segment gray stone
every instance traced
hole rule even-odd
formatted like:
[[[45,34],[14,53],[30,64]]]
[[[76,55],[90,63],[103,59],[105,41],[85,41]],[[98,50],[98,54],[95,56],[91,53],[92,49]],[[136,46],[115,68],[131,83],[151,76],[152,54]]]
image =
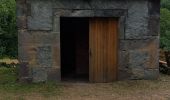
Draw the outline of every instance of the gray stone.
[[[47,70],[45,68],[39,67],[36,67],[32,68],[32,75],[33,81],[34,83],[43,82],[47,81]]]
[[[120,40],[120,43],[119,46],[120,44],[119,49],[122,50],[127,50],[142,49],[146,49],[152,46],[155,46],[158,50],[159,46],[159,37],[157,36],[153,36],[147,39],[143,39],[137,40],[139,39],[131,40]]]
[[[61,9],[127,9],[127,2],[125,1],[114,1],[110,0],[106,2],[107,1],[101,0],[78,0],[74,1],[66,0],[56,0],[58,1],[54,1],[53,6],[54,8]]]
[[[94,10],[62,10],[56,9],[54,14],[56,15],[54,16],[68,17],[94,17]]]
[[[148,37],[148,15],[149,17],[148,12],[148,2],[146,1],[131,1],[129,4],[128,16],[127,19],[126,24],[126,28],[125,39],[141,39],[146,38],[147,35]]]
[[[112,9],[107,9],[97,10],[99,9],[93,10],[75,10],[69,9],[71,10],[65,9],[67,10],[63,9],[65,10],[61,9],[55,9],[54,11],[54,15],[58,17],[60,16],[63,17],[114,17],[119,18],[117,17],[126,16],[127,14],[127,10],[120,9],[116,9],[110,10]]]
[[[18,30],[18,37],[19,41],[18,42],[19,46],[28,46],[32,44],[33,42],[33,35],[29,32],[26,30]]]
[[[149,63],[148,64],[146,67],[150,69],[154,69],[159,67],[159,63],[158,65],[159,59],[159,38],[157,37],[154,38],[145,40],[121,40],[120,43],[119,50],[129,51],[134,50],[134,51],[136,50],[140,52],[140,51],[144,51],[148,52],[149,59],[148,60]]]
[[[160,0],[17,0],[17,24],[19,31],[18,37],[19,41],[19,62],[27,62],[26,64],[24,63],[21,66],[23,71],[19,73],[22,75],[21,80],[27,79],[34,82],[43,82],[48,80],[57,81],[61,80],[61,64],[60,37],[60,17],[111,17],[116,18],[119,20],[118,24],[119,42],[118,48],[119,46],[118,64],[119,62],[118,71],[118,79],[122,80],[127,79],[155,79],[159,73],[157,72],[159,67],[158,61],[159,59],[159,55],[158,51],[159,47],[159,16]]]
[[[61,75],[60,68],[52,68],[48,69],[48,73],[47,71],[48,77],[46,78],[50,81],[60,82],[61,80]]]
[[[132,72],[130,67],[129,66],[129,55],[128,51],[119,51],[119,59],[118,60],[119,64],[118,67],[119,65],[118,70],[118,79],[121,80],[126,80],[131,78]]]
[[[60,17],[58,16],[56,17],[55,15],[53,18],[53,32],[60,34]]]
[[[16,11],[17,16],[26,16],[26,7],[22,6],[24,5],[19,4],[18,3],[16,7],[17,11],[17,13]]]
[[[34,44],[43,45],[50,45],[54,43],[56,43],[58,35],[58,34],[53,32],[39,31],[33,31],[29,32],[28,36],[27,33],[24,37],[23,35],[23,40],[24,38],[26,43],[28,43],[26,41],[29,41]],[[24,44],[25,44],[25,43],[21,43]]]
[[[53,3],[53,7],[59,9],[91,9],[91,8],[88,1],[82,0],[73,0],[75,1],[69,0],[55,0]]]
[[[25,78],[23,77],[29,77],[30,73],[29,74],[30,69],[29,71],[29,65],[28,67],[29,63],[27,62],[20,62],[19,75],[19,77]]]
[[[119,27],[118,25],[119,31],[119,39],[123,39],[124,41],[125,37],[125,30],[126,26],[125,28],[126,18],[126,13],[125,15],[120,17],[119,20]]]
[[[127,4],[129,3],[125,0],[121,1],[122,0],[117,1],[119,0],[114,1],[116,0],[107,0],[109,1],[101,0],[91,0],[90,4],[93,10],[94,9],[127,9],[128,8]]]
[[[37,48],[39,49],[37,50],[38,52],[37,57],[38,61],[38,65],[40,65],[42,67],[52,67],[52,51],[51,46],[42,46]]]
[[[72,13],[71,12],[69,16],[74,17],[85,17],[94,16],[94,11],[90,10],[73,10]]]
[[[127,13],[126,10],[118,9],[120,10],[116,9],[112,9],[114,10],[94,10],[94,16],[97,17],[114,17],[118,18],[122,16],[126,16]]]
[[[18,55],[19,61],[24,62],[29,62],[29,54],[27,48],[29,47],[25,46],[19,46],[18,49],[19,54]]]
[[[149,33],[148,32],[149,35],[158,36],[160,32],[160,17],[158,16],[150,16],[149,19],[149,23],[148,21],[149,27],[148,25]]]
[[[148,5],[149,9],[149,14],[152,16],[159,16],[160,14],[160,0],[147,0],[149,1]]]
[[[132,69],[143,69],[148,68],[149,64],[150,54],[149,56],[148,51],[140,50],[132,50],[130,51],[129,52],[129,67]]]
[[[31,16],[28,16],[28,21],[27,19],[28,23],[28,29],[31,30],[52,30],[52,5],[50,1],[33,1],[35,2],[31,2],[31,9],[30,7],[31,11]]]
[[[118,80],[127,80],[131,79],[132,71],[131,71],[128,69],[124,70],[126,69],[119,69],[118,72]]]
[[[148,69],[144,71],[146,72],[145,73],[144,76],[145,74],[144,79],[150,80],[154,80],[159,78],[159,70],[157,69]]]
[[[119,65],[119,69],[121,70],[125,70],[129,69],[129,55],[128,51],[119,51],[119,61],[118,59]]]
[[[149,57],[150,57],[147,51],[136,50],[133,50],[129,51],[129,68],[131,69],[132,75],[131,74],[131,79],[143,79],[144,77],[144,69],[148,67],[149,63]]]
[[[145,75],[144,70],[145,69],[140,69],[136,68],[138,69],[134,68],[130,71],[132,71],[131,78],[129,79],[135,80],[144,79],[144,73]]]
[[[18,16],[17,19],[17,28],[20,29],[26,29],[27,27],[27,21],[25,20],[27,20],[26,16]]]

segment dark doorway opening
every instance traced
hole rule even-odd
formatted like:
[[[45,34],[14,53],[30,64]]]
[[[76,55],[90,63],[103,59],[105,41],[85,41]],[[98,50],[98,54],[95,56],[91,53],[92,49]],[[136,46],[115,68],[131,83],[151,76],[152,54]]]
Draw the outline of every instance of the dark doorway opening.
[[[62,81],[88,81],[89,79],[89,19],[87,18],[81,18],[65,17],[61,17],[60,24],[61,40],[61,77]]]

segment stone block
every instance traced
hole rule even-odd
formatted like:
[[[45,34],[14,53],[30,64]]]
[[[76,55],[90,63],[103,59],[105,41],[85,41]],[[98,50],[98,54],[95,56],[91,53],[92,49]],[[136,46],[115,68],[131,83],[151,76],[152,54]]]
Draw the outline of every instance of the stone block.
[[[125,39],[145,39],[148,35],[149,37],[148,32],[148,16],[149,18],[148,9],[148,2],[146,1],[129,1],[128,5],[129,4],[128,14],[126,22],[126,28],[125,35]]]
[[[58,33],[51,32],[41,31],[31,31],[29,32],[31,37],[30,37],[32,41],[32,43],[39,45],[50,45],[54,43],[58,43],[55,41],[59,41],[58,38],[59,37]]]
[[[144,79],[144,73],[145,75],[144,70],[145,69],[140,68],[142,69],[137,68],[133,68],[131,71],[132,71],[131,78],[129,79],[135,80]]]
[[[149,61],[149,57],[148,52],[144,51],[133,50],[129,51],[129,65],[128,63],[129,67],[130,71],[131,69],[132,76],[131,74],[131,79],[143,79],[144,77],[144,69],[149,66],[149,62],[147,61]]]
[[[48,75],[47,79],[49,80],[47,81],[51,81],[60,82],[61,80],[61,74],[60,69],[56,68],[50,68],[51,69],[48,69],[47,75]]]
[[[125,13],[123,17],[123,14],[119,19],[118,27],[119,29],[119,39],[123,39],[124,41],[125,37],[125,31],[126,27],[125,29],[126,24],[125,26],[126,22],[126,15]]]
[[[158,55],[159,41],[159,4],[160,0],[97,0],[37,0],[17,0],[17,14],[18,18],[17,23],[19,30],[18,39],[19,37],[19,59],[21,63],[21,74],[20,76],[24,79],[32,80],[34,82],[44,82],[48,80],[53,81],[61,81],[60,62],[60,17],[115,17],[119,19],[119,37],[120,41],[119,50],[119,56],[118,60],[119,62],[118,75],[118,79],[156,79],[159,72],[158,67],[159,53]],[[28,75],[32,75],[31,77]]]
[[[149,27],[148,25],[149,33],[147,34],[154,36],[158,36],[160,32],[160,17],[158,16],[150,16],[149,19],[149,23],[148,21]]]
[[[119,69],[123,70],[128,69],[129,69],[129,55],[128,51],[119,51],[119,55],[118,59],[119,57],[118,63],[119,61]]]
[[[31,5],[31,16],[28,16],[27,25],[28,23],[28,30],[52,30],[52,2],[48,1],[32,1],[30,5]]]
[[[154,80],[159,78],[159,69],[148,69],[143,72],[145,73],[144,76],[145,74],[144,79],[150,80]]]
[[[91,8],[94,9],[127,9],[128,8],[127,4],[129,3],[126,1],[118,0],[120,1],[116,0],[106,0],[108,1],[104,0],[90,0],[90,2],[89,3]]]
[[[58,68],[60,68],[61,64],[60,65],[61,61],[60,48],[60,46],[53,45],[52,50],[53,50],[52,53],[53,56],[52,57],[53,61],[52,59],[53,65],[53,67]]]
[[[59,9],[91,9],[91,7],[88,1],[82,0],[73,0],[75,1],[67,0],[55,0],[53,3],[53,7]]]
[[[148,68],[150,64],[149,60],[150,62],[150,56],[148,52],[149,51],[137,50],[132,50],[130,51],[129,52],[129,67],[132,69],[141,69]]]
[[[94,10],[71,10],[73,9],[68,10],[67,8],[67,10],[63,9],[65,10],[55,9],[54,11],[54,15],[58,17],[60,16],[65,17],[94,17]]]
[[[149,64],[145,67],[149,69],[154,69],[159,68],[159,62],[158,64],[159,60],[159,39],[160,38],[156,37],[154,38],[153,38],[145,40],[121,40],[120,43],[120,48],[118,49],[123,50],[124,50],[128,52],[129,51],[133,50],[142,51],[146,51],[148,54],[149,60],[148,58]]]
[[[118,80],[125,80],[130,79],[132,72],[131,74],[131,70],[129,66],[129,55],[128,51],[119,51],[119,56],[118,59],[119,57],[118,63],[119,63],[118,67],[119,65],[118,70]]]
[[[60,31],[60,17],[58,16],[53,16],[53,32],[58,33],[59,35]]]
[[[127,10],[119,9],[114,9],[110,10],[112,9],[102,10],[100,10],[96,9],[98,10],[93,10],[94,12],[94,16],[97,17],[114,17],[118,18],[122,16],[125,16],[127,12],[125,11]]]
[[[25,20],[27,20],[26,16],[18,16],[17,19],[17,28],[20,29],[26,29],[27,27],[27,21]]]
[[[160,0],[149,0],[148,6],[149,8],[149,14],[152,16],[159,16],[160,14]]]
[[[27,0],[17,0],[15,1],[19,4],[25,4]]]
[[[16,11],[17,15],[18,16],[26,16],[27,9],[26,4],[26,0],[16,0],[16,5],[17,13]]]
[[[19,46],[18,49],[18,55],[19,61],[24,62],[22,61],[27,62],[29,61],[29,57],[28,48],[27,46]]]
[[[127,14],[127,10],[123,9],[111,9],[113,10],[109,9],[104,9],[98,10],[100,9],[85,10],[79,10],[75,9],[77,10],[69,9],[71,10],[65,9],[55,9],[54,11],[54,15],[57,17],[61,16],[64,17],[114,17],[118,18],[124,16],[128,15]]]
[[[47,81],[47,76],[48,78],[47,73],[47,69],[40,67],[36,67],[32,68],[32,75],[33,81],[34,83],[43,82]]]
[[[78,0],[74,1],[66,0],[56,0],[58,1],[54,1],[53,6],[54,8],[61,9],[127,9],[127,2],[118,1],[114,1],[108,0],[110,1],[98,0]]]
[[[69,16],[74,17],[85,17],[94,16],[94,11],[92,10],[73,10],[70,14]]]
[[[29,62],[29,64],[37,64],[36,58],[37,59],[36,55],[37,51],[37,47],[35,46],[19,46],[18,50],[19,54],[18,53],[19,59],[19,61],[24,62]]]
[[[52,60],[53,62],[52,57],[52,50],[51,46],[41,46],[39,47],[38,47],[37,51],[37,55],[38,65],[40,65],[42,67],[52,67],[52,62],[53,64]]]
[[[132,71],[131,70],[126,68],[127,69],[119,69],[118,72],[118,80],[126,80],[131,79]]]
[[[20,79],[22,77],[29,77],[29,73],[30,75],[29,70],[30,72],[29,67],[29,63],[27,62],[20,62],[19,69],[19,75]]]
[[[29,32],[26,30],[18,30],[18,41],[19,39],[18,44],[20,46],[28,46],[33,45],[33,35]]]
[[[24,83],[31,83],[32,81],[32,77],[30,76],[30,72],[29,63],[27,62],[20,62],[19,69],[19,82]]]

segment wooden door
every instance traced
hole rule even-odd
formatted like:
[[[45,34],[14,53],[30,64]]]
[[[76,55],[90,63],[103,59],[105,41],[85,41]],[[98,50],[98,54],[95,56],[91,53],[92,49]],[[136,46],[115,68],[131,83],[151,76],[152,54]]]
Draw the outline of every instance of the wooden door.
[[[89,78],[90,82],[112,82],[116,80],[117,78],[117,71],[118,63],[117,58],[118,52],[118,20],[115,18],[91,18],[89,24],[89,50],[89,58],[90,62],[89,69]]]

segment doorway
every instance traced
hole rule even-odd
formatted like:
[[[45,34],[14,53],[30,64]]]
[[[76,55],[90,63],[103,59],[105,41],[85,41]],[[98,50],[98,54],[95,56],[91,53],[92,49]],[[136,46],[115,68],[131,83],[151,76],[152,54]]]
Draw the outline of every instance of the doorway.
[[[60,23],[61,31],[60,29],[61,35],[60,34],[61,48],[61,79],[64,81],[70,80],[73,81],[86,81],[103,83],[104,82],[112,82],[117,80],[118,70],[118,22],[118,18],[89,18],[65,17],[61,17]]]
[[[65,17],[61,17],[60,24],[61,22],[61,37],[60,35],[61,41],[61,79],[64,81],[76,81],[88,81],[89,79],[89,22],[88,18],[81,18]]]

